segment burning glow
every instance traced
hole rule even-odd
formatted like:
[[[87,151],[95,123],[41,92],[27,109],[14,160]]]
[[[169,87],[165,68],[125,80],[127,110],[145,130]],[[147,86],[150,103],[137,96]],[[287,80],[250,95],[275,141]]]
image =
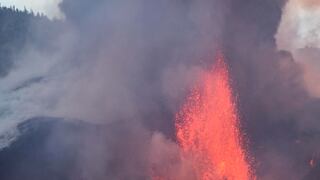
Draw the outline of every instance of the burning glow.
[[[315,167],[316,163],[314,159],[311,159],[309,162],[310,167],[313,168]]]
[[[212,69],[204,74],[201,84],[194,88],[181,110],[177,115],[176,121],[177,139],[182,149],[184,154],[191,157],[193,161],[193,169],[195,173],[196,179],[203,180],[245,180],[254,179],[251,173],[250,166],[246,160],[246,155],[241,143],[241,138],[239,128],[239,119],[236,108],[235,102],[233,98],[230,84],[228,70],[221,54],[217,59],[216,63]]]

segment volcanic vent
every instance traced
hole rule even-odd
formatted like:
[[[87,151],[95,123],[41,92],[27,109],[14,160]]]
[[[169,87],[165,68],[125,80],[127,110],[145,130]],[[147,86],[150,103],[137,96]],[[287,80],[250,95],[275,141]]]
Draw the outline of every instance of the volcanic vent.
[[[227,67],[224,61],[224,57],[220,54],[217,58],[214,67],[203,75],[201,84],[194,88],[191,94],[177,116],[176,122],[177,138],[184,153],[190,154],[194,161],[194,168],[197,179],[206,180],[216,179],[243,180],[252,179],[251,168],[246,159],[246,153],[242,145],[242,139],[239,127],[239,119],[229,80],[229,76]]]

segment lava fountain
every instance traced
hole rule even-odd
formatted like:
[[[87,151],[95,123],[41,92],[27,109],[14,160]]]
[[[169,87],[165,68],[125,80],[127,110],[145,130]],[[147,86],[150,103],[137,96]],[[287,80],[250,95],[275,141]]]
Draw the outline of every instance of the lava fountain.
[[[195,173],[196,179],[203,180],[244,180],[255,179],[252,174],[251,167],[247,160],[247,154],[243,147],[241,133],[239,129],[239,117],[237,113],[236,104],[232,92],[229,79],[229,72],[222,55],[219,55],[212,69],[204,73],[200,84],[195,87],[176,116],[176,134],[178,142],[182,150],[184,155],[191,157],[193,163],[192,167]]]

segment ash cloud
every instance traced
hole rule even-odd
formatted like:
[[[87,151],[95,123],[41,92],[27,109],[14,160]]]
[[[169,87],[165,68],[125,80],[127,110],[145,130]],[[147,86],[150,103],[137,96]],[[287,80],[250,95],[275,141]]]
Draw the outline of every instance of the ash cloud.
[[[318,148],[315,142],[318,141],[318,137],[319,125],[316,120],[319,115],[318,108],[319,104],[319,100],[310,96],[304,84],[303,73],[303,69],[290,52],[277,50],[275,35],[279,26],[285,1],[248,1],[244,2],[240,2],[233,8],[229,21],[229,25],[225,40],[227,54],[233,75],[233,81],[235,88],[235,92],[239,95],[240,113],[242,114],[243,126],[247,133],[251,146],[252,152],[256,158],[258,177],[262,179],[301,179],[307,174],[310,168],[307,162],[310,155],[315,153]],[[276,170],[281,167],[281,172]]]
[[[311,96],[319,97],[319,92],[315,80],[317,77],[319,66],[317,62],[318,57],[317,52],[319,48],[319,34],[319,22],[320,13],[318,6],[315,4],[309,7],[303,5],[304,1],[291,0],[287,4],[284,10],[281,22],[276,36],[277,40],[277,47],[291,52],[293,55],[297,63],[301,64],[303,71],[304,83],[306,88]],[[315,3],[319,1],[315,1]]]
[[[317,0],[300,0],[300,1],[298,0],[297,3],[299,3],[301,5],[305,8],[313,9],[314,8],[319,8],[320,4],[320,2]]]
[[[189,90],[197,80],[197,76],[211,64],[216,50],[221,49],[227,58],[233,81],[234,93],[237,94],[242,122],[242,129],[248,139],[248,148],[251,155],[255,160],[255,167],[258,179],[300,179],[307,175],[310,168],[308,162],[317,149],[319,126],[317,119],[319,115],[319,100],[308,93],[304,85],[303,69],[289,52],[277,50],[275,37],[286,1],[282,0],[203,0],[199,1],[165,0],[158,1],[142,0],[135,1],[65,0],[59,5],[67,18],[62,25],[61,34],[48,36],[56,46],[54,53],[49,55],[30,45],[22,55],[16,66],[0,83],[8,86],[2,91],[7,93],[8,101],[20,119],[43,115],[63,117],[67,119],[80,119],[89,123],[100,124],[109,127],[97,132],[93,130],[81,136],[81,151],[78,156],[79,161],[71,172],[71,179],[85,178],[90,179],[149,179],[153,169],[157,175],[165,174],[176,179],[194,178],[189,164],[179,159],[179,148],[174,141],[174,117]],[[54,131],[48,145],[64,138],[59,131]],[[26,86],[24,82],[34,82]]]
[[[170,165],[172,174],[165,174],[171,177],[186,177],[188,167],[185,163],[171,162],[173,158],[178,158],[178,146],[173,142],[174,134],[174,114],[183,100],[182,96],[188,91],[202,69],[200,60],[205,53],[215,47],[214,41],[220,36],[220,29],[212,26],[216,21],[219,25],[222,17],[216,16],[221,13],[220,5],[210,2],[200,3],[196,2],[168,1],[154,2],[140,0],[135,2],[127,1],[122,2],[116,1],[65,1],[60,5],[66,16],[66,20],[61,25],[61,35],[49,34],[47,38],[53,41],[47,44],[54,45],[54,51],[48,54],[32,44],[27,44],[25,49],[17,59],[14,67],[7,76],[3,78],[1,84],[8,85],[1,91],[8,100],[3,106],[11,110],[7,120],[15,124],[32,117],[39,116],[49,116],[62,117],[66,119],[80,119],[90,123],[107,125],[116,130],[105,129],[106,133],[98,133],[91,131],[81,136],[83,146],[74,146],[81,149],[77,158],[79,159],[71,173],[71,179],[83,178],[88,179],[149,179],[153,166],[157,173],[162,175],[168,171],[164,166]],[[59,134],[65,133],[55,130],[48,141],[48,146],[53,147],[56,142],[68,143]],[[68,137],[77,139],[78,133],[74,135],[67,133]],[[41,31],[36,23],[33,29]],[[214,22],[207,24],[206,20],[213,20]],[[202,28],[206,24],[210,29]],[[160,131],[153,136],[153,131]],[[207,8],[204,13],[202,8]],[[203,16],[207,19],[202,21]],[[181,173],[176,174],[173,170]],[[84,14],[83,9],[87,10]]]

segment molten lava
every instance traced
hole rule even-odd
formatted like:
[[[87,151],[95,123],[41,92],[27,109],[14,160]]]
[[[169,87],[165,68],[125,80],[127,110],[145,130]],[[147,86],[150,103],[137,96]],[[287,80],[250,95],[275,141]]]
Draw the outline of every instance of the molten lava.
[[[223,56],[219,56],[212,70],[205,73],[200,84],[195,87],[180,111],[177,115],[176,122],[176,136],[184,154],[191,157],[193,161],[193,169],[195,173],[196,179],[203,180],[245,180],[254,179],[250,166],[247,160],[246,152],[243,148],[241,134],[239,128],[239,119],[229,80],[228,70],[224,60]]]

